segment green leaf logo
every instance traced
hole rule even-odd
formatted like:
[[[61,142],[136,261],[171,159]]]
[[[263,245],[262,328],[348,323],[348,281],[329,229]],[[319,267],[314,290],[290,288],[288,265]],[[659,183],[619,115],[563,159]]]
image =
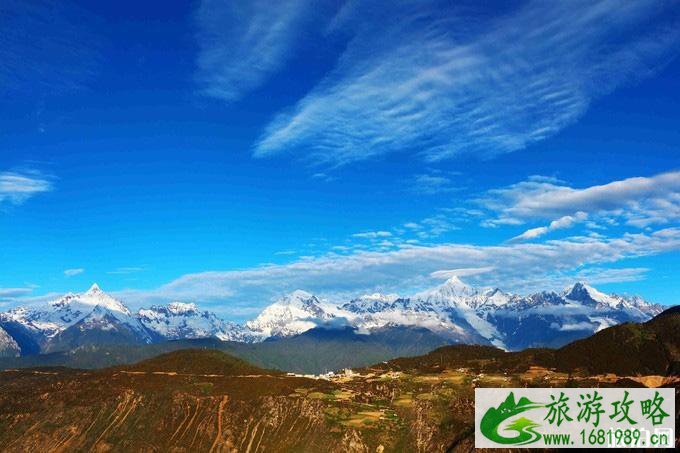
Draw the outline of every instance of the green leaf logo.
[[[505,401],[496,408],[489,408],[481,420],[480,429],[483,435],[496,443],[508,445],[523,445],[533,443],[537,441],[541,438],[541,434],[535,431],[539,424],[529,419],[522,417],[513,422],[504,429],[507,431],[513,431],[517,432],[517,436],[511,437],[502,436],[498,431],[501,423],[510,418],[524,412],[532,409],[544,407],[546,405],[539,403],[535,403],[524,397],[523,397],[516,403],[514,395],[511,391]]]

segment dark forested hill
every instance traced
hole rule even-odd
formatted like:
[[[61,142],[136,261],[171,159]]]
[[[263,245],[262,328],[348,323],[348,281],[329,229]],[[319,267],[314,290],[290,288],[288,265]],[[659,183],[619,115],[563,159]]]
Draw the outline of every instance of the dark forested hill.
[[[448,342],[427,329],[417,328],[396,327],[376,331],[369,335],[362,335],[351,329],[313,329],[297,336],[251,344],[221,341],[217,339],[180,340],[140,346],[124,345],[85,346],[66,352],[0,359],[0,369],[42,366],[62,366],[87,369],[98,368],[132,363],[172,351],[190,348],[219,350],[241,358],[261,367],[301,373],[318,373],[350,367],[360,367],[402,356],[423,354]]]
[[[560,372],[589,374],[612,373],[619,375],[680,375],[680,307],[673,307],[661,313],[649,321],[640,324],[626,323],[605,329],[588,338],[576,341],[558,349],[529,349],[518,352],[507,352],[489,346],[459,345],[444,346],[436,349],[425,355],[391,360],[381,367],[409,370],[432,371],[443,368],[467,367],[482,372],[521,372],[536,366],[553,369]]]

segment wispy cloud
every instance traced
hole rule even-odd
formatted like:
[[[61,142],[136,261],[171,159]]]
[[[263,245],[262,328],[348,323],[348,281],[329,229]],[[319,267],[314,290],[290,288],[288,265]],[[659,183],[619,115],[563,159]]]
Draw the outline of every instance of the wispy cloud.
[[[263,0],[241,1],[203,0],[197,12],[198,38],[200,49],[197,63],[198,67],[198,80],[205,94],[228,101],[235,101],[247,93],[257,88],[270,76],[281,68],[284,63],[292,57],[292,50],[303,36],[302,28],[314,9],[313,2],[306,0],[285,0],[273,2]]]
[[[336,180],[337,178],[334,176],[332,176],[322,172],[317,172],[312,175],[311,178],[314,179],[326,182],[331,182]]]
[[[5,288],[0,288],[0,300],[6,299],[10,299],[19,297],[26,296],[32,293],[33,289],[32,287],[27,287]]]
[[[680,221],[680,170],[647,177],[635,177],[580,189],[570,187],[559,181],[549,178],[537,177],[503,188],[489,191],[485,196],[479,198],[477,202],[495,213],[494,217],[486,221],[487,225],[519,225],[531,220],[548,219],[557,219],[553,226],[540,228],[526,232],[521,239],[536,237],[551,230],[571,226],[576,220],[585,220],[586,216],[600,215],[618,217],[628,224],[637,227],[644,227],[655,224],[665,224]]]
[[[0,205],[7,203],[18,205],[23,203],[30,198],[40,193],[49,192],[52,188],[52,182],[46,177],[37,172],[0,172]]]
[[[578,280],[586,281],[593,284],[600,284],[624,282],[630,282],[644,280],[647,273],[651,270],[648,268],[592,268],[578,272],[576,276]]]
[[[58,94],[78,88],[96,73],[100,60],[98,51],[99,39],[91,30],[97,27],[99,21],[96,16],[76,6],[73,2],[43,1],[3,0],[0,6],[0,73],[0,92],[28,94],[34,99],[43,95]]]
[[[294,255],[298,252],[295,250],[282,250],[274,253],[275,256],[287,256]]]
[[[379,8],[370,2],[350,2],[336,22],[336,29],[353,36],[333,71],[291,109],[280,114],[269,124],[255,148],[255,156],[266,156],[284,151],[303,153],[316,162],[339,165],[397,151],[410,150],[434,161],[466,152],[486,156],[518,150],[553,135],[580,118],[593,100],[624,84],[649,75],[676,53],[679,34],[673,5],[650,0],[633,2],[605,1],[529,2],[501,17],[491,18],[437,1],[413,2],[396,1]],[[238,59],[221,60],[239,66]]]
[[[571,217],[571,215],[565,216],[553,221],[547,226],[538,227],[530,229],[511,239],[514,241],[535,239],[555,230],[571,228],[574,225],[587,219],[588,214],[580,211]]]
[[[367,231],[369,232],[364,232],[353,234],[352,237],[362,239],[375,239],[391,237],[393,234],[388,231]]]
[[[120,297],[139,303],[159,302],[174,299],[199,301],[225,313],[253,306],[262,307],[271,297],[286,291],[301,288],[326,295],[332,298],[349,297],[369,291],[401,292],[433,284],[433,273],[451,269],[466,273],[471,281],[518,291],[538,290],[572,281],[592,267],[600,270],[600,276],[605,264],[620,262],[629,258],[680,250],[680,228],[669,228],[646,234],[627,234],[614,238],[570,238],[542,243],[524,243],[493,246],[478,246],[462,244],[444,244],[432,246],[414,246],[385,252],[358,251],[345,255],[332,254],[323,256],[303,258],[284,265],[268,265],[244,270],[207,272],[186,275],[155,290],[121,292]],[[629,281],[632,277],[641,275],[642,271],[609,271],[608,281],[619,279]],[[591,277],[597,277],[596,272],[592,270]]]
[[[419,223],[423,228],[417,232],[417,236],[422,239],[429,239],[438,237],[445,233],[452,231],[459,230],[460,228],[456,221],[446,214],[436,214],[423,219]]]
[[[31,295],[31,294],[35,287],[24,287],[4,288],[0,287],[0,308],[4,309],[6,307],[12,306],[18,302],[21,303],[25,301],[27,297]]]
[[[458,189],[453,183],[452,179],[449,174],[445,174],[441,172],[432,172],[425,174],[419,174],[414,176],[410,184],[409,190],[413,193],[423,195],[433,195],[441,193],[448,193],[456,191]]]
[[[79,275],[85,272],[85,268],[73,268],[71,269],[67,269],[63,272],[66,277],[72,277],[78,275]]]
[[[464,268],[435,271],[430,274],[431,277],[437,279],[447,279],[453,277],[466,277],[479,275],[488,273],[494,270],[494,266],[486,266],[488,267]]]
[[[145,268],[141,267],[120,267],[108,272],[107,273],[107,274],[116,275],[126,275],[141,272],[145,270]]]

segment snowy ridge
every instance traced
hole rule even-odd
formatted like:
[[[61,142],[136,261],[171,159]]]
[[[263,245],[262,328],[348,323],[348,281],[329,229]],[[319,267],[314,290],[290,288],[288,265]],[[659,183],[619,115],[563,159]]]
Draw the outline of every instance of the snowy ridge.
[[[464,308],[470,308],[476,304],[477,296],[479,295],[478,291],[460,280],[457,276],[453,276],[442,284],[434,288],[415,294],[412,299],[424,301],[437,306],[457,307]]]
[[[22,346],[20,341],[10,333],[19,327],[44,351],[57,346],[78,344],[79,334],[90,341],[112,341],[124,335],[124,340],[145,343],[170,340],[214,337],[226,341],[255,342],[272,337],[287,337],[297,335],[316,327],[350,326],[369,335],[373,330],[402,326],[426,328],[452,343],[470,343],[489,344],[506,349],[522,349],[527,347],[558,346],[622,322],[641,322],[649,319],[662,311],[662,306],[649,303],[637,296],[630,297],[604,293],[580,281],[561,292],[542,292],[524,296],[507,293],[498,288],[478,289],[468,285],[455,276],[435,287],[404,298],[394,294],[375,293],[361,296],[345,303],[333,304],[306,291],[298,290],[283,296],[267,307],[254,319],[243,325],[225,321],[212,312],[200,310],[195,303],[174,302],[142,309],[134,314],[120,301],[103,292],[96,284],[82,294],[68,294],[54,301],[30,307],[18,307],[0,314],[0,353],[15,354]]]
[[[583,283],[576,283],[560,293],[546,292],[523,296],[507,293],[498,288],[480,290],[472,287],[454,276],[442,284],[409,297],[376,293],[362,296],[344,304],[330,306],[311,294],[303,291],[296,291],[266,308],[256,319],[247,323],[247,327],[266,336],[291,336],[342,318],[349,324],[364,332],[391,326],[413,326],[426,328],[453,342],[484,343],[507,349],[518,349],[535,346],[560,345],[569,340],[586,336],[609,326],[628,321],[640,322],[648,319],[664,310],[661,306],[648,303],[640,298],[609,295]]]
[[[137,314],[138,318],[145,327],[167,340],[205,338],[214,337],[224,341],[245,341],[250,342],[259,340],[258,336],[249,331],[240,325],[222,320],[213,313],[206,311],[200,311],[196,305],[192,303],[173,302],[165,306],[155,305],[148,309],[140,309]]]
[[[144,336],[146,332],[144,328],[123,303],[103,292],[95,283],[89,290],[81,294],[70,293],[56,300],[30,307],[18,307],[0,316],[6,320],[14,321],[25,326],[28,330],[42,334],[47,338],[52,337],[80,322],[97,309],[98,312],[107,313],[118,321]]]
[[[260,333],[265,337],[282,337],[295,335],[311,329],[322,323],[335,317],[333,310],[315,296],[304,291],[298,290],[285,296],[266,308],[253,320],[246,323],[247,328]]]
[[[74,347],[101,342],[108,342],[142,344],[166,340],[204,338],[212,337],[227,341],[255,342],[263,339],[261,334],[253,332],[240,325],[222,320],[213,313],[199,310],[196,304],[173,302],[165,306],[156,306],[133,313],[125,304],[101,290],[99,285],[95,284],[84,293],[69,293],[55,300],[27,307],[17,307],[0,315],[0,352],[5,342],[11,348],[13,339],[7,334],[9,341],[1,333],[8,333],[1,326],[8,323],[23,330],[24,336],[32,338],[34,344],[38,344],[42,352],[49,352],[67,347]]]

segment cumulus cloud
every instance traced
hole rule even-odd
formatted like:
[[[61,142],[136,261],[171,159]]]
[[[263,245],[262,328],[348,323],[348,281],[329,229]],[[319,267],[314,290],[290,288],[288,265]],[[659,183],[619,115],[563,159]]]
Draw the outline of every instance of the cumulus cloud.
[[[72,277],[78,275],[79,275],[85,272],[85,268],[71,268],[73,269],[68,269],[64,270],[64,275],[67,277]]]
[[[525,232],[520,239],[536,237],[554,229],[571,226],[575,221],[584,220],[586,215],[604,215],[622,217],[627,224],[639,227],[680,221],[680,171],[672,171],[649,177],[635,177],[580,189],[570,187],[559,181],[551,178],[537,177],[503,188],[491,190],[476,202],[495,213],[495,217],[487,221],[486,225],[521,224],[532,220],[558,218],[554,226],[539,228]]]
[[[667,228],[650,233],[628,234],[615,238],[571,238],[540,243],[517,243],[494,246],[480,246],[461,244],[444,244],[432,246],[413,246],[385,252],[359,251],[345,255],[332,254],[316,257],[303,258],[284,265],[268,265],[242,270],[206,272],[186,275],[156,289],[147,291],[133,290],[118,293],[124,300],[144,304],[174,300],[198,301],[226,314],[246,308],[262,307],[268,303],[272,296],[300,288],[324,295],[332,299],[350,298],[358,294],[377,291],[403,293],[436,283],[433,273],[447,269],[468,269],[469,281],[521,292],[541,290],[573,281],[578,273],[590,267],[600,268],[604,272],[602,265],[618,262],[630,258],[676,251],[680,248],[680,228]],[[634,272],[628,271],[628,275],[618,276],[628,281]],[[610,273],[609,282],[616,279],[615,273]]]
[[[14,205],[18,205],[23,203],[30,198],[40,193],[48,192],[52,190],[52,183],[44,176],[36,172],[0,172],[0,205],[6,202]]]
[[[335,166],[398,151],[411,150],[432,161],[466,153],[486,156],[518,150],[551,136],[582,117],[592,101],[624,84],[651,74],[676,53],[679,34],[673,6],[653,1],[624,2],[613,0],[558,2],[531,1],[494,19],[475,11],[475,5],[454,6],[449,2],[432,0],[420,2],[396,1],[381,3],[349,1],[335,22],[336,32],[352,36],[335,69],[304,97],[269,123],[255,147],[255,156],[267,156],[285,151],[302,153],[315,162]],[[231,58],[227,64],[241,65]]]

